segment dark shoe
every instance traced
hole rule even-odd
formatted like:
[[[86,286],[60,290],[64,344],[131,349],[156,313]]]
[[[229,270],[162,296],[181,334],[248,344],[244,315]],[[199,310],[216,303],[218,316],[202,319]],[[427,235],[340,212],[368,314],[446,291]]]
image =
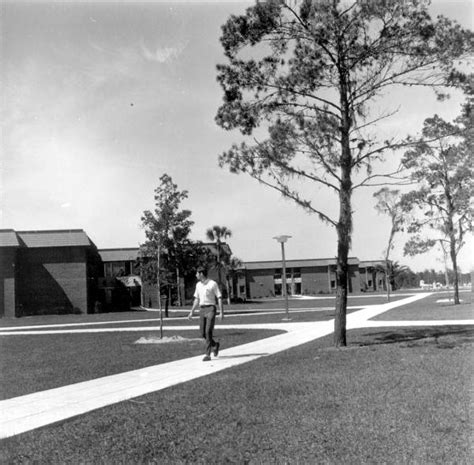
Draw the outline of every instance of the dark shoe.
[[[218,341],[214,347],[213,352],[213,353],[215,357],[217,357],[219,352],[220,344]]]
[[[205,355],[203,359],[201,360],[205,362],[207,361],[210,361],[211,359],[212,358],[208,355]]]

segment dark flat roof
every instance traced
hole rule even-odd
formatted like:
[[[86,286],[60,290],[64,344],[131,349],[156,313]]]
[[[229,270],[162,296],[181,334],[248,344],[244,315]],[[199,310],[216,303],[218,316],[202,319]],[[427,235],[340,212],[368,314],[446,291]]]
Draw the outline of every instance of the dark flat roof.
[[[324,258],[322,259],[299,259],[285,260],[286,267],[295,268],[299,268],[319,266],[336,265],[336,258]],[[282,260],[272,260],[270,261],[266,261],[244,262],[244,268],[249,270],[264,269],[271,269],[273,268],[278,269],[282,268]],[[350,257],[348,261],[350,265],[355,265],[359,264],[359,260],[355,257]]]
[[[139,248],[117,248],[113,249],[102,249],[98,250],[100,256],[103,262],[128,261],[134,261],[138,258],[139,252]]]
[[[385,261],[383,260],[363,260],[365,261],[360,261],[359,266],[362,267],[368,267],[380,265],[385,265]]]
[[[84,231],[79,229],[75,230],[52,230],[30,231],[18,231],[8,230],[5,239],[10,245],[16,236],[17,245],[24,245],[30,248],[55,247],[88,246],[92,244],[90,240]]]
[[[0,230],[0,247],[18,247],[19,245],[19,241],[17,236],[14,230],[10,229],[3,229],[5,230]]]
[[[113,262],[128,261],[132,261],[136,260],[139,256],[139,250],[141,250],[137,247],[135,248],[115,248],[99,249],[98,251],[100,255],[103,262]],[[215,243],[202,243],[201,245],[211,251],[212,253],[216,254],[216,247]],[[227,253],[231,254],[231,250],[227,243],[221,243],[222,250],[223,250]]]

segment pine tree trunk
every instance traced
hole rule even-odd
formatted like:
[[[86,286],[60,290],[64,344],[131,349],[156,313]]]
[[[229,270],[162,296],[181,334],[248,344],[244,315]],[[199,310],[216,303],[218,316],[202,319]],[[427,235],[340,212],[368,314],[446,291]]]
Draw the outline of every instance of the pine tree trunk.
[[[456,243],[455,229],[453,224],[454,208],[449,190],[447,188],[445,191],[447,200],[448,216],[447,230],[449,238],[450,254],[451,259],[453,268],[454,276],[454,280],[453,284],[454,288],[454,304],[456,305],[460,304],[459,295],[459,284],[457,264]]]
[[[346,253],[342,250],[345,248],[343,244],[339,244],[338,249],[337,267],[336,276],[337,281],[336,302],[334,332],[334,343],[336,347],[343,347],[347,345],[346,336],[346,319],[347,297],[348,288],[347,283],[347,279],[348,275],[347,270],[347,258],[345,261],[343,257]]]
[[[345,192],[341,191],[340,196],[340,207],[341,209],[339,221],[337,228],[338,236],[338,249],[336,275],[337,288],[336,293],[335,323],[334,330],[334,342],[336,347],[342,347],[347,345],[346,336],[346,314],[347,308],[348,286],[349,273],[348,266],[348,256],[350,247],[351,211],[350,192]]]
[[[336,347],[346,346],[346,320],[348,289],[349,270],[348,257],[350,248],[352,227],[351,195],[352,191],[351,174],[351,159],[348,135],[342,141],[347,143],[342,147],[343,153],[341,171],[341,186],[339,194],[340,212],[337,227],[338,241],[336,279],[337,284],[334,335],[334,342]]]
[[[338,56],[341,60],[338,64],[338,68],[340,79],[341,127],[341,158],[340,175],[341,177],[339,195],[339,219],[336,227],[338,236],[337,257],[336,282],[337,281],[334,335],[334,343],[336,347],[343,347],[347,345],[346,336],[346,319],[349,275],[348,256],[351,244],[352,222],[351,200],[352,188],[351,176],[352,160],[350,145],[350,134],[351,122],[350,111],[348,101],[349,89],[348,85],[349,74],[345,67],[343,59],[343,53],[341,44],[339,44]]]

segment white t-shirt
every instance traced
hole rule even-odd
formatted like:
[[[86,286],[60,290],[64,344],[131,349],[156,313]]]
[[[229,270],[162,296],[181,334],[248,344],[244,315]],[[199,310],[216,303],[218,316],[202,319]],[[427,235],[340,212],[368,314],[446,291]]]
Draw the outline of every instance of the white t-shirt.
[[[208,305],[216,305],[216,298],[220,298],[222,295],[216,282],[208,278],[203,284],[201,281],[197,281],[194,297],[199,299],[199,306]]]

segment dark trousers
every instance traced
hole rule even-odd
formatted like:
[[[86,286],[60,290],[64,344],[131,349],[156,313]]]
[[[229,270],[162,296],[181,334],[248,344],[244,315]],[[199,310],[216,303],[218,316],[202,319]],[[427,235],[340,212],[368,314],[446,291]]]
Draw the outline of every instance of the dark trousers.
[[[213,339],[213,331],[215,323],[216,317],[216,306],[211,306],[209,307],[205,307],[200,309],[200,331],[202,336],[206,341],[206,356],[211,354],[212,347],[216,346],[216,343]]]

